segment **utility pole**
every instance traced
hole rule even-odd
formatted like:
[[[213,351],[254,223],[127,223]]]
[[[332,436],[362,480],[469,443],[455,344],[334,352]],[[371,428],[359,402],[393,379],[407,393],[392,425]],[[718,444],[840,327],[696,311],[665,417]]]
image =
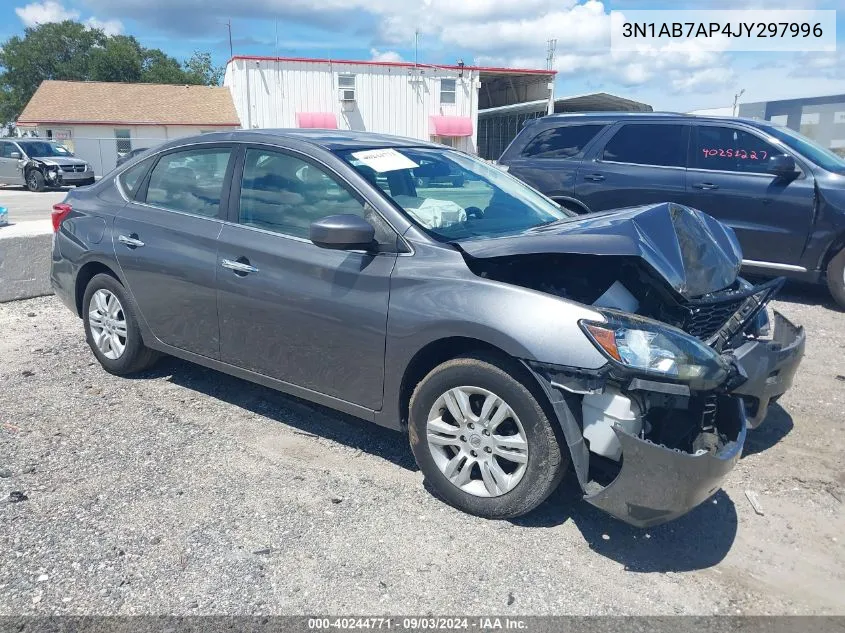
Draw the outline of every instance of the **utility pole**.
[[[549,39],[547,42],[547,47],[546,70],[553,70],[554,68],[556,47],[557,39]]]
[[[230,60],[234,56],[233,53],[232,27],[230,18],[226,23],[228,30],[228,36],[230,52]]]
[[[418,27],[415,31],[414,38],[415,38],[414,42],[415,52],[414,58],[414,62],[415,68],[418,64],[418,46],[419,34],[419,30]]]
[[[744,88],[739,91],[741,92],[734,95],[732,114],[735,118],[737,116],[737,112],[738,100],[745,92]]]

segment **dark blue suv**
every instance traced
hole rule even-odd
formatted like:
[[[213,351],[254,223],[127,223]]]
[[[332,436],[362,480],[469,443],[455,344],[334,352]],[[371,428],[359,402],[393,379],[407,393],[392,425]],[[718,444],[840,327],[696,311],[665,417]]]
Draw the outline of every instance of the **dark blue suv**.
[[[746,271],[763,275],[781,275],[810,282],[827,283],[837,303],[845,308],[845,160],[792,130],[763,121],[658,113],[594,113],[547,116],[527,123],[498,161],[513,174],[569,209],[584,213],[672,200],[702,210],[733,228],[742,246]]]

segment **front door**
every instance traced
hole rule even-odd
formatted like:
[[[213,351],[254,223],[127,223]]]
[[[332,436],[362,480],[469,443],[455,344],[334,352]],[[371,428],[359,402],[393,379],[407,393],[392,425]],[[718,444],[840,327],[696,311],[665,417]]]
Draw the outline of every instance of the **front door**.
[[[581,163],[577,174],[575,186],[575,197],[586,205],[592,211],[602,211],[610,209],[666,202],[682,202],[685,194],[685,170],[689,126],[677,123],[649,122],[645,123],[626,123],[613,130],[607,142],[595,150],[590,150],[590,157]]]
[[[384,357],[390,278],[397,254],[329,250],[318,247],[308,240],[310,223],[325,216],[350,213],[368,217],[368,207],[334,173],[300,156],[273,149],[249,148],[244,159],[242,185],[230,217],[238,223],[224,225],[219,242],[217,285],[222,361],[304,388],[374,410],[381,409],[383,394]]]
[[[20,150],[13,142],[7,141],[0,141],[0,183],[4,184],[13,185],[24,184],[23,173],[21,168],[22,160],[21,162],[22,154],[15,158],[11,155],[16,152],[20,155]]]
[[[217,239],[220,233],[231,179],[231,146],[202,146],[163,154],[140,185],[134,196],[125,190],[135,188],[130,179],[137,176],[131,168],[121,178],[121,184],[131,200],[116,217],[113,232],[115,253],[125,279],[143,317],[156,337],[165,344],[214,359],[219,358],[219,338],[216,290]],[[143,169],[144,162],[134,169]]]
[[[813,219],[814,195],[814,178],[807,171],[794,178],[781,178],[767,172],[768,158],[784,152],[756,134],[741,128],[723,124],[699,124],[695,126],[690,167],[687,174],[688,204],[705,212],[733,228],[741,244],[744,259],[761,262],[792,264],[799,263]]]

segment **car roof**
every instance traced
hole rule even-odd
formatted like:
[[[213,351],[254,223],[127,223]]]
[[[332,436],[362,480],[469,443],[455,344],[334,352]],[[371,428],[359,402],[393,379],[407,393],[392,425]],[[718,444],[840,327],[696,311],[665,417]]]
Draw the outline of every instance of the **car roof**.
[[[603,112],[565,113],[554,114],[534,119],[533,122],[545,122],[550,123],[555,122],[587,120],[673,120],[677,119],[682,120],[710,121],[730,123],[741,123],[761,128],[771,126],[771,122],[741,117],[687,114],[676,112],[630,112],[607,111]]]
[[[443,146],[422,140],[382,134],[345,130],[301,129],[293,128],[291,129],[272,129],[238,130],[229,132],[209,133],[194,137],[178,139],[184,144],[200,140],[204,142],[215,141],[265,142],[296,141],[323,148],[330,151],[342,149],[366,148],[407,147],[423,147],[442,148]]]

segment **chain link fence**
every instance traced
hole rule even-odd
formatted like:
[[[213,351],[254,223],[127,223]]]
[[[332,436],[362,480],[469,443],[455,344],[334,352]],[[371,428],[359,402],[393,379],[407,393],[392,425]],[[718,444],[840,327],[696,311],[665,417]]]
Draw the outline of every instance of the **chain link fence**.
[[[84,160],[92,166],[98,178],[108,173],[116,167],[120,159],[126,158],[147,149],[155,147],[169,140],[163,137],[129,137],[78,137],[63,140],[53,139],[63,145],[78,158]]]

